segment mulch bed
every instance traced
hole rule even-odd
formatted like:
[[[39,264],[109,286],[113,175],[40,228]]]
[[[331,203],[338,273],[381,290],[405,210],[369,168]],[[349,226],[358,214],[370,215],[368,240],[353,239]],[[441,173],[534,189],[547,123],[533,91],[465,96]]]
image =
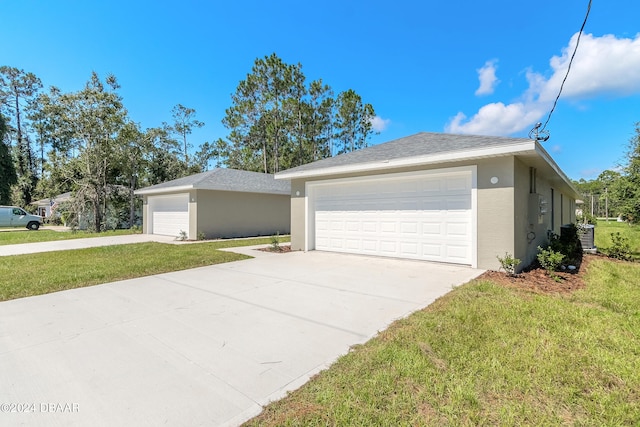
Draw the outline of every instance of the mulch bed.
[[[260,248],[256,250],[258,250],[266,252],[277,253],[286,253],[291,252],[291,246],[289,245],[285,245],[287,246],[280,245],[277,249],[272,246],[264,247],[266,248]]]
[[[529,290],[536,293],[551,294],[569,294],[585,287],[585,283],[583,277],[593,256],[584,254],[581,262],[573,272],[563,271],[555,272],[559,279],[555,280],[542,268],[538,265],[534,265],[514,277],[508,276],[505,272],[491,271],[487,271],[477,278],[488,280],[503,286]]]

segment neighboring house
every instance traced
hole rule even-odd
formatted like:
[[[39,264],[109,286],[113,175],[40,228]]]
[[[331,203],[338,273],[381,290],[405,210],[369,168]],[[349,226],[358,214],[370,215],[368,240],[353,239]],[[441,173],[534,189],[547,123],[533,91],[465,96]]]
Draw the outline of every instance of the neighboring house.
[[[40,200],[30,203],[37,206],[37,215],[38,215],[45,219],[49,219],[55,211],[60,204],[71,200],[71,192],[67,192],[56,196],[52,198],[48,198]]]
[[[55,220],[59,220],[66,226],[72,226],[84,231],[94,224],[94,213],[92,209],[87,209],[80,213],[74,216],[69,214],[69,204],[74,202],[74,193],[67,192],[51,198],[43,199],[30,203],[37,206],[37,214],[49,222]],[[109,198],[107,204],[106,225],[108,229],[121,228],[129,228],[129,224],[128,220],[129,210],[127,199],[129,198],[129,189],[121,185],[110,185],[107,191]],[[139,218],[143,215],[137,206],[134,211],[137,225],[139,225]]]
[[[420,133],[276,173],[276,180],[291,180],[291,243],[294,250],[319,250],[374,255],[462,264],[483,269],[496,269],[500,267],[497,257],[508,253],[522,260],[519,270],[535,259],[537,246],[547,243],[549,231],[560,234],[562,224],[575,222],[575,203],[578,193],[569,180],[538,142],[527,139],[430,133]]]
[[[179,237],[184,233],[188,239],[194,240],[202,236],[209,238],[245,237],[263,235],[288,234],[290,229],[290,183],[286,181],[276,181],[273,175],[239,170],[216,168],[217,169],[136,190],[135,194],[143,196],[143,232],[149,234],[159,234]]]

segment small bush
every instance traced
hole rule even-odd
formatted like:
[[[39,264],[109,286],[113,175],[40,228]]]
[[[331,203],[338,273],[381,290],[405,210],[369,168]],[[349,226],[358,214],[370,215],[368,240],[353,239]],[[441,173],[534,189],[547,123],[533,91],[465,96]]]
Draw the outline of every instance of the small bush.
[[[277,232],[276,235],[271,236],[271,249],[274,251],[280,252],[282,250],[280,246],[279,237],[279,232]]]
[[[505,271],[507,275],[511,276],[515,276],[515,270],[522,260],[515,258],[509,253],[505,253],[505,257],[496,256],[501,265],[501,268]]]
[[[558,269],[565,259],[565,255],[562,253],[554,250],[550,247],[546,249],[539,246],[538,248],[539,254],[538,252],[537,258],[541,266],[546,270],[549,275],[555,279],[558,277],[554,272],[558,270]]]
[[[605,250],[606,254],[610,257],[621,260],[631,260],[631,248],[628,237],[624,236],[619,232],[611,233],[611,237],[612,245]]]
[[[176,240],[185,241],[188,239],[188,235],[187,235],[186,231],[182,230],[180,230],[178,237],[177,236]]]
[[[201,232],[198,232],[197,236],[197,240],[199,240],[201,241],[206,239],[206,234],[204,232],[200,231]]]
[[[578,215],[576,219],[578,221],[577,222],[585,224],[597,225],[597,218],[589,213],[584,211],[582,215]]]

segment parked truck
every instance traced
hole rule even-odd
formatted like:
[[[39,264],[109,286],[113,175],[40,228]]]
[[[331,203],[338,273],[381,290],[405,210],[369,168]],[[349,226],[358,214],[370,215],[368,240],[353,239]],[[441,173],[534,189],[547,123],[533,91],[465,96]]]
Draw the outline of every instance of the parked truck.
[[[25,227],[31,230],[38,230],[42,223],[42,218],[36,215],[32,215],[23,210],[22,208],[13,206],[0,206],[0,227]]]

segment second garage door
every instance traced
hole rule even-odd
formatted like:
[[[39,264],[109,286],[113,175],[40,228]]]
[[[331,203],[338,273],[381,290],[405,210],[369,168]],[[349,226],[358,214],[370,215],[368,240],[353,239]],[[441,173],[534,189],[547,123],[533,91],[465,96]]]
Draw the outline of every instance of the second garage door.
[[[148,201],[148,210],[152,223],[152,228],[151,233],[155,234],[179,237],[183,231],[188,237],[189,233],[189,194],[186,193],[163,196],[149,196]]]
[[[447,170],[405,174],[381,175],[364,178],[326,181],[310,184],[310,209],[313,209],[311,237],[315,237],[315,249],[321,250],[416,259],[474,265],[473,243],[474,223],[473,219],[472,192],[473,175],[472,170]]]

